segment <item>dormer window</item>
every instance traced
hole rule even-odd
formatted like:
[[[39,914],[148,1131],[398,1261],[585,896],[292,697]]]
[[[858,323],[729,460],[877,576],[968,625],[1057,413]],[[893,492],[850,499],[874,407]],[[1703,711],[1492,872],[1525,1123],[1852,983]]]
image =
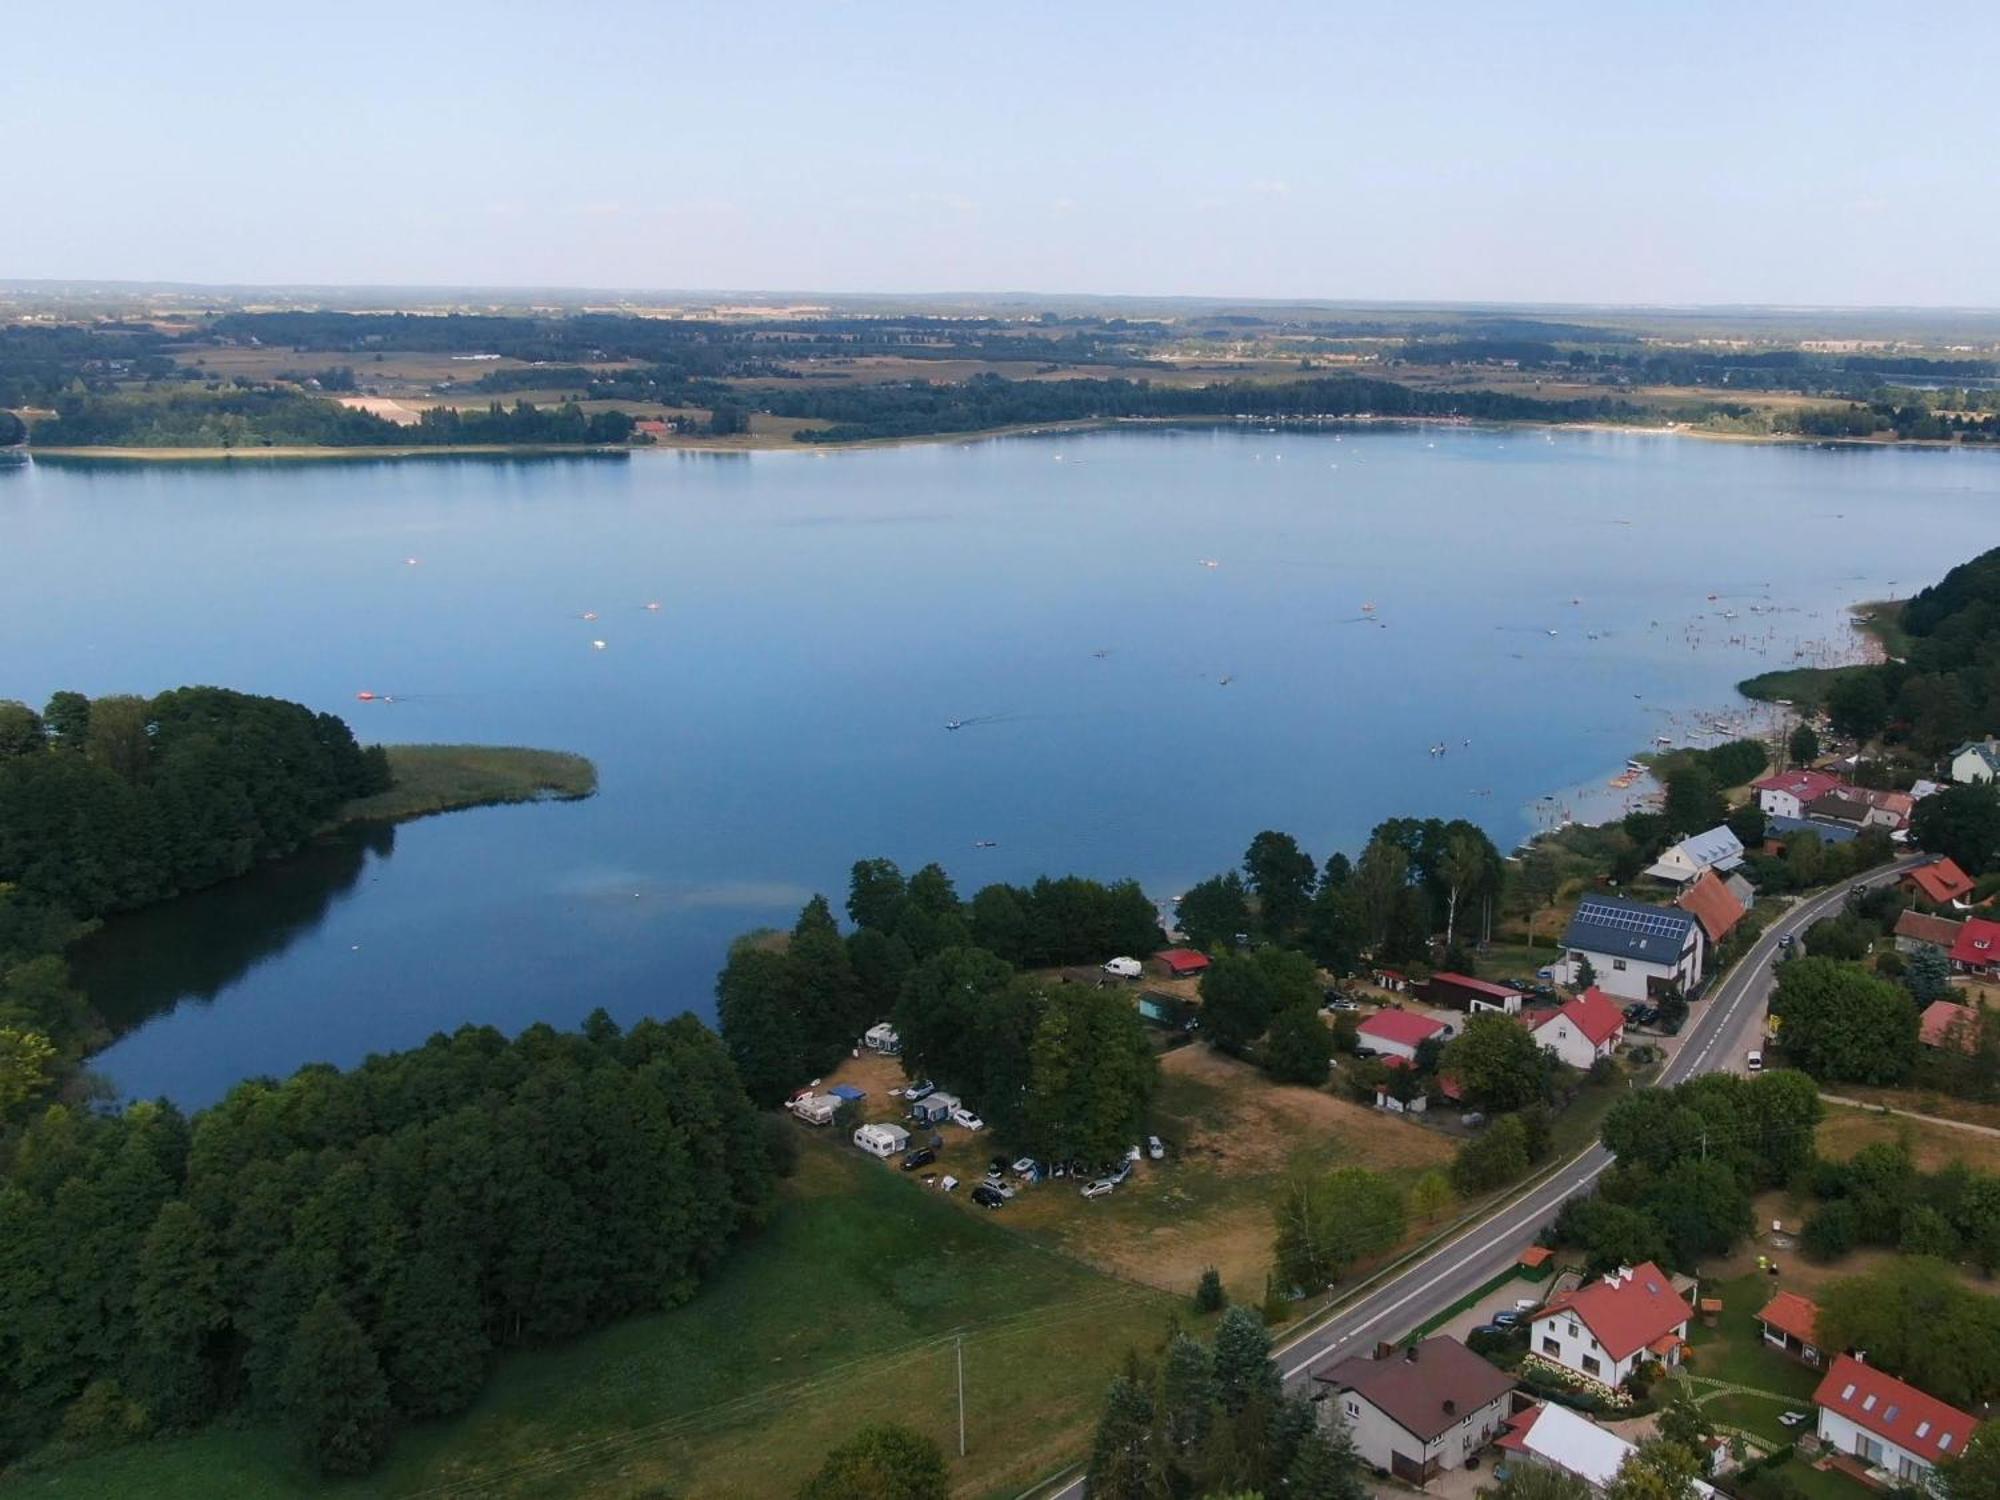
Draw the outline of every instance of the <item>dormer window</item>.
[[[1877,1398],[1875,1394],[1871,1393],[1862,1401],[1862,1410],[1866,1412],[1874,1409]]]
[[[1919,1423],[1915,1431],[1915,1436],[1920,1439],[1924,1438],[1928,1435],[1931,1425],[1927,1419]]]
[[[1886,1408],[1883,1417],[1884,1425],[1894,1422],[1899,1414],[1901,1408],[1897,1405],[1892,1404]]]
[[[1951,1448],[1953,1439],[1953,1434],[1949,1432],[1945,1432],[1938,1438],[1938,1446],[1941,1452],[1947,1451]]]
[[[1849,1401],[1853,1398],[1857,1387],[1852,1383],[1848,1383],[1842,1391],[1840,1399],[1844,1402]]]

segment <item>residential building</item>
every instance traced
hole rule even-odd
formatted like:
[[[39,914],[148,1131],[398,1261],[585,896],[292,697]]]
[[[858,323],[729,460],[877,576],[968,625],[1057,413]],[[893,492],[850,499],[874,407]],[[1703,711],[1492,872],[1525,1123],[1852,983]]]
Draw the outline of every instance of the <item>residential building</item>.
[[[1360,1045],[1371,1048],[1381,1057],[1414,1062],[1418,1046],[1431,1038],[1443,1039],[1447,1032],[1446,1024],[1429,1016],[1402,1010],[1384,1010],[1361,1021],[1356,1029]]]
[[[1936,860],[1913,869],[1904,875],[1899,883],[1907,893],[1932,905],[1947,906],[1970,895],[1977,883],[1949,857],[1941,857]]]
[[[1920,912],[1913,909],[1906,909],[1899,913],[1894,930],[1895,947],[1900,953],[1912,953],[1921,947],[1932,946],[1949,953],[1955,946],[1963,928],[1961,921]]]
[[[1330,1398],[1319,1404],[1333,1409],[1332,1420],[1345,1421],[1362,1462],[1414,1484],[1423,1484],[1443,1470],[1457,1470],[1499,1433],[1506,1419],[1513,1379],[1453,1339],[1438,1335],[1398,1351],[1382,1346],[1375,1357],[1352,1356],[1313,1377]]]
[[[1818,1410],[1817,1436],[1824,1447],[1852,1456],[1898,1483],[1931,1485],[1937,1464],[1961,1456],[1976,1424],[1973,1417],[1849,1354],[1838,1355],[1812,1397]]]
[[[1738,925],[1746,914],[1746,905],[1713,869],[1703,872],[1685,887],[1676,899],[1676,904],[1696,917],[1711,950],[1720,944],[1730,931]]]
[[[1510,1455],[1509,1462],[1531,1463],[1565,1472],[1587,1484],[1594,1494],[1603,1494],[1635,1447],[1620,1436],[1563,1405],[1541,1402],[1514,1416],[1495,1444]],[[1708,1498],[1716,1493],[1709,1484],[1698,1480],[1693,1485],[1697,1494]]]
[[[1919,1040],[1922,1045],[1933,1049],[1949,1047],[1968,1054],[1976,1051],[1978,1044],[1978,1029],[1982,1020],[1982,1011],[1971,1006],[1941,999],[1931,1003],[1921,1014]]]
[[[1452,972],[1440,972],[1432,976],[1426,985],[1426,999],[1430,1004],[1468,1012],[1493,1012],[1517,1014],[1522,1006],[1522,996],[1518,990]]]
[[[1965,784],[1991,782],[2000,772],[2000,741],[1989,739],[1963,744],[1951,752],[1950,775],[1954,782]]]
[[[1915,802],[1908,793],[1841,785],[1806,803],[1804,816],[1811,821],[1850,826],[1858,830],[1877,826],[1893,833],[1907,826]]]
[[[1540,1022],[1531,1030],[1536,1041],[1568,1065],[1586,1071],[1598,1058],[1610,1057],[1622,1043],[1625,1021],[1622,1010],[1594,985]]]
[[[1773,814],[1767,818],[1766,843],[1783,844],[1786,839],[1801,833],[1811,833],[1826,844],[1843,844],[1859,836],[1860,829],[1856,825],[1817,821],[1800,817]]]
[[[1685,838],[1668,848],[1645,873],[1652,878],[1676,885],[1685,885],[1712,868],[1726,874],[1742,865],[1744,857],[1743,845],[1725,824]]]
[[[1817,1333],[1818,1305],[1811,1300],[1793,1292],[1780,1292],[1756,1315],[1766,1342],[1805,1364],[1817,1367],[1825,1361]]]
[[[1979,918],[1969,918],[1964,921],[1949,955],[1953,967],[1965,973],[1988,975],[2000,972],[2000,922]]]
[[[1579,985],[1583,965],[1587,960],[1597,985],[1619,1000],[1644,1000],[1660,989],[1678,987],[1691,995],[1702,979],[1706,942],[1696,917],[1676,908],[1652,905],[1621,896],[1592,895],[1584,897],[1563,936],[1566,957],[1551,968],[1563,983]]]
[[[1759,807],[1769,816],[1803,819],[1806,804],[1842,784],[1839,777],[1823,772],[1808,770],[1796,770],[1768,776],[1750,784],[1757,794]]]
[[[1211,967],[1211,961],[1207,955],[1193,949],[1177,947],[1164,950],[1154,956],[1171,977],[1184,978],[1198,975]]]
[[[1678,1365],[1693,1311],[1664,1271],[1650,1261],[1623,1268],[1572,1291],[1560,1293],[1533,1316],[1530,1351],[1569,1369],[1616,1388],[1641,1364],[1652,1359],[1670,1368]]]

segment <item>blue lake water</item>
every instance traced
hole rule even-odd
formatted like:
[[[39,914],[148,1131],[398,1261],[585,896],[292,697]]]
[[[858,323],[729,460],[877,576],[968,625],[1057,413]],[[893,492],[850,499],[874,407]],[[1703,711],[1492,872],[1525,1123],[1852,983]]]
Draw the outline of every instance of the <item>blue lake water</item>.
[[[123,1092],[204,1104],[242,1077],[411,1044],[458,1024],[712,1011],[711,981],[733,933],[788,922],[814,889],[839,898],[855,857],[944,862],[966,895],[983,882],[1067,871],[1137,878],[1162,899],[1235,860],[1258,828],[1290,829],[1320,858],[1391,814],[1470,816],[1511,846],[1566,787],[1581,816],[1630,752],[1731,702],[1739,677],[1850,643],[1845,607],[1917,586],[2000,540],[2000,463],[1989,455],[1744,445],[1606,433],[1355,426],[1322,432],[1213,429],[1126,431],[844,453],[122,467],[38,464],[0,472],[0,693],[38,703],[59,687],[98,693],[213,682],[343,713],[365,739],[527,743],[589,754],[603,789],[588,803],[478,810],[332,840],[295,863],[112,925],[78,956],[96,1002],[131,1030],[97,1062]]]

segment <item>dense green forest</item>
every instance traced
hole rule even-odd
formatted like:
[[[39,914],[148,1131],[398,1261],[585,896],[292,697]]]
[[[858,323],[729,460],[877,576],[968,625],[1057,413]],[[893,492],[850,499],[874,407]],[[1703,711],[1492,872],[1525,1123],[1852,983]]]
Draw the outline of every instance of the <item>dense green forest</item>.
[[[513,1040],[473,1026],[347,1071],[308,1066],[286,1082],[250,1081],[190,1120],[163,1102],[109,1116],[51,1107],[13,1140],[0,1186],[0,1458],[14,1459],[54,1440],[53,1457],[159,1432],[185,1431],[226,1413],[286,1423],[309,1463],[325,1474],[362,1473],[382,1455],[397,1424],[462,1410],[479,1392],[496,1351],[560,1340],[621,1317],[686,1301],[741,1231],[761,1221],[773,1191],[773,1145],[715,1037],[690,1017],[621,1031],[599,1012],[576,1034],[535,1025]]]
[[[343,720],[279,700],[197,686],[151,698],[56,693],[40,714],[17,702],[0,701],[0,1128],[64,1075],[97,1036],[97,1024],[69,982],[61,950],[91,920],[214,883],[298,848],[348,801],[386,788],[390,771],[381,747],[359,748]]]
[[[36,447],[84,446],[226,448],[282,446],[392,447],[498,444],[606,444],[622,442],[633,432],[633,418],[622,412],[585,413],[573,403],[541,409],[521,401],[508,408],[495,403],[483,411],[458,411],[444,407],[426,408],[417,424],[405,425],[292,390],[275,388],[213,392],[187,389],[114,396],[62,396],[55,415],[34,427]]]

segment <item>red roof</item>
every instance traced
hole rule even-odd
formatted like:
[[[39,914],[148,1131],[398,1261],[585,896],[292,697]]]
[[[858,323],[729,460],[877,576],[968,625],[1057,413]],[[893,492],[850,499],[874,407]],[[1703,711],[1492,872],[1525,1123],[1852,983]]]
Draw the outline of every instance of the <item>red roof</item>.
[[[1526,1436],[1544,1410],[1543,1404],[1538,1403],[1515,1417],[1509,1419],[1507,1430],[1495,1440],[1496,1446],[1509,1451],[1526,1451]]]
[[[1920,1041],[1923,1045],[1936,1048],[1952,1041],[1959,1049],[1970,1053],[1976,1049],[1976,1029],[1980,1019],[1979,1012],[1972,1007],[1941,999],[1931,1003],[1922,1013],[1920,1019]]]
[[[1843,1353],[1836,1359],[1812,1397],[1815,1404],[1931,1463],[1962,1455],[1975,1424],[1975,1418],[1876,1368]]]
[[[1966,895],[1974,889],[1975,883],[1950,857],[1944,857],[1933,863],[1911,870],[1905,878],[1917,888],[1924,898],[1937,905],[1945,905]]]
[[[1437,1076],[1438,1091],[1444,1098],[1457,1102],[1463,1102],[1465,1096],[1462,1082],[1456,1075],[1440,1072]]]
[[[1948,951],[1955,945],[1963,924],[1953,919],[1923,913],[1907,908],[1898,915],[1894,931],[1894,936],[1928,944]]]
[[[1211,960],[1199,951],[1185,948],[1173,948],[1162,951],[1156,956],[1169,971],[1178,976],[1201,972],[1211,966]]]
[[[1694,915],[1701,924],[1711,944],[1719,943],[1745,916],[1745,908],[1712,869],[1705,871],[1680,894],[1676,904]]]
[[[1809,1345],[1818,1346],[1816,1327],[1819,1310],[1817,1304],[1802,1295],[1790,1292],[1779,1292],[1756,1316],[1769,1327]]]
[[[1986,967],[2000,963],[2000,922],[1978,918],[1968,918],[1964,923],[1950,953],[1952,962],[1970,967]]]
[[[1791,771],[1768,776],[1752,783],[1753,790],[1789,792],[1803,804],[1811,801],[1844,784],[1838,777],[1823,772],[1811,771]]]
[[[1615,1287],[1604,1277],[1553,1298],[1535,1317],[1535,1322],[1567,1310],[1586,1324],[1612,1360],[1622,1360],[1690,1321],[1692,1311],[1664,1271],[1650,1261],[1632,1268],[1629,1279],[1621,1274]]]
[[[1434,1036],[1441,1035],[1445,1028],[1443,1023],[1428,1016],[1401,1010],[1384,1010],[1361,1022],[1356,1029],[1359,1036],[1378,1039],[1413,1047]]]
[[[1520,991],[1453,972],[1439,972],[1432,975],[1430,983],[1434,985],[1443,984],[1472,991],[1500,1001],[1519,1001]]]
[[[1600,1046],[1623,1031],[1625,1021],[1622,1012],[1599,988],[1592,986],[1582,995],[1567,1002],[1557,1011],[1548,1014],[1533,1028],[1537,1030],[1559,1016],[1568,1019],[1595,1046]]]

